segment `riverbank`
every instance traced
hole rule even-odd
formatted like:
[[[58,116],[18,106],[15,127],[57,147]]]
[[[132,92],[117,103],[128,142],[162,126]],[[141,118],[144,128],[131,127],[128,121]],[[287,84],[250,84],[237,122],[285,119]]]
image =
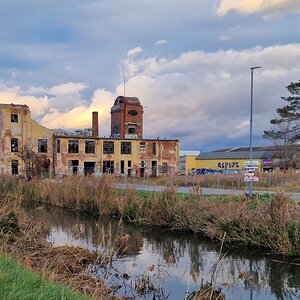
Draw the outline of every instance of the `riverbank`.
[[[67,287],[60,284],[52,283],[32,272],[24,268],[21,264],[11,257],[0,255],[0,299],[4,300],[25,299],[55,300],[63,299],[66,300],[88,300],[89,298],[75,293]]]
[[[104,176],[100,178],[75,176],[67,178],[62,181],[48,181],[34,180],[30,182],[21,181],[15,181],[9,178],[2,180],[0,189],[25,203],[33,205],[52,205],[76,212],[91,215],[109,215],[121,218],[126,221],[142,225],[161,226],[184,231],[190,231],[204,235],[221,242],[225,233],[227,245],[233,244],[241,246],[252,246],[264,248],[275,254],[300,257],[300,205],[295,202],[289,202],[284,193],[280,192],[274,195],[261,195],[254,199],[232,195],[206,197],[200,187],[194,187],[189,194],[177,194],[175,186],[166,186],[162,192],[137,191],[131,188],[124,190],[115,190],[113,178],[109,176]]]

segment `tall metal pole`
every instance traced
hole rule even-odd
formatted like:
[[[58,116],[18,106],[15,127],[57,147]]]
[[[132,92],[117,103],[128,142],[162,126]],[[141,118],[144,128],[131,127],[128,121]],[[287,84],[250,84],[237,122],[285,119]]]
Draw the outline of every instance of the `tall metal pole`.
[[[250,111],[250,156],[250,161],[253,168],[252,162],[253,156],[252,141],[252,137],[253,119],[253,73],[254,69],[262,68],[259,66],[255,66],[257,67],[252,67],[250,68],[251,72],[251,92]],[[253,192],[253,176],[249,182],[249,197],[252,198]]]

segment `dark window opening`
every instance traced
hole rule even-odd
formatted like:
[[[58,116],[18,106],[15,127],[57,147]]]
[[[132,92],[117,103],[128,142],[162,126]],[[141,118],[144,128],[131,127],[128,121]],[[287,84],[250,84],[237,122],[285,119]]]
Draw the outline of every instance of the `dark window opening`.
[[[157,146],[156,148],[156,142],[153,142],[152,145],[152,149],[153,155],[156,155],[157,151],[156,153]]]
[[[168,171],[168,165],[166,162],[162,164],[162,173],[167,173]]]
[[[123,174],[125,173],[125,164],[124,160],[121,160],[121,168],[120,173]]]
[[[11,163],[11,174],[15,175],[18,174],[18,160],[12,160]]]
[[[68,153],[78,153],[79,151],[79,141],[77,140],[69,140],[68,143]]]
[[[84,162],[84,175],[87,176],[92,174],[95,173],[95,162]]]
[[[114,161],[109,161],[110,160],[106,161],[103,161],[103,173],[114,173]]]
[[[11,114],[11,122],[19,123],[18,122],[18,114]]]
[[[57,153],[59,153],[61,152],[61,140],[58,140],[56,141]]]
[[[104,141],[103,144],[103,154],[114,154],[114,142],[112,141]]]
[[[121,154],[131,154],[131,142],[121,142]]]
[[[38,139],[38,152],[41,153],[47,153],[47,139]]]
[[[152,172],[152,176],[155,177],[157,176],[157,161],[153,161],[151,162]]]
[[[85,141],[85,153],[95,153],[95,141]]]
[[[132,175],[132,171],[131,166],[132,168],[131,160],[129,160],[128,163],[128,175],[127,173],[128,177],[131,177]]]
[[[141,161],[140,164],[140,177],[144,177],[145,173],[145,161]]]
[[[18,152],[18,139],[16,138],[11,138],[11,152]]]
[[[128,114],[132,116],[135,116],[139,113],[135,110],[130,110],[129,109]]]
[[[69,164],[69,168],[73,174],[77,174],[78,172],[79,164],[79,160],[71,160],[67,163]]]
[[[128,134],[135,134],[136,132],[135,128],[134,127],[130,127],[128,130]]]

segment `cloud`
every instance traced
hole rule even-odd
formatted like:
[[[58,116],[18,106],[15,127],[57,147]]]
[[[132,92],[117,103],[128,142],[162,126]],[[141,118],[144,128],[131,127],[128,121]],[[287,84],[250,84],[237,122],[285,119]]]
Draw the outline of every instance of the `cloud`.
[[[268,129],[270,119],[276,115],[275,109],[282,105],[280,97],[287,94],[285,86],[292,81],[298,80],[300,72],[300,65],[298,61],[300,54],[300,44],[289,44],[289,45],[265,47],[258,46],[252,49],[219,51],[208,53],[201,51],[193,51],[184,53],[173,59],[150,57],[134,60],[129,59],[124,61],[124,67],[128,72],[126,88],[127,95],[138,96],[145,107],[145,136],[149,137],[158,136],[172,138],[182,138],[184,148],[202,149],[202,147],[223,147],[227,145],[247,145],[249,132],[247,127],[250,111],[250,67],[256,65],[262,65],[262,69],[256,70],[254,77],[254,136],[262,143],[264,142],[262,138],[263,130]],[[122,84],[116,90],[122,92]]]
[[[268,18],[277,15],[277,14],[286,12],[293,13],[300,13],[300,2],[297,0],[250,0],[252,1],[246,0],[221,0],[216,12],[217,16],[222,16],[226,14],[230,11],[235,11],[239,13],[244,14],[262,13]]]
[[[80,83],[69,82],[69,83],[57,85],[58,86],[53,86],[53,87],[49,89],[49,93],[53,95],[61,95],[76,94],[82,91],[88,87],[86,84]]]
[[[142,52],[143,51],[141,47],[135,47],[137,48],[130,49],[127,54],[127,57],[132,57]]]
[[[23,91],[18,87],[17,86],[13,87],[8,87],[2,84],[1,86],[0,84],[0,103],[9,104],[13,103],[16,104],[25,104],[29,106],[31,111],[34,116],[39,116],[43,115],[46,111],[49,105],[49,100],[47,96],[37,97],[36,97],[29,95],[22,95]]]
[[[97,110],[99,114],[100,130],[100,134],[108,136],[110,132],[110,109],[115,99],[115,95],[103,89],[97,89],[94,93],[90,103],[87,105],[76,105],[71,109],[66,111],[58,109],[53,109],[48,112],[41,120],[41,124],[49,128],[62,128],[66,129],[87,128],[91,127],[92,117],[92,112]]]
[[[155,45],[158,46],[170,44],[168,43],[170,42],[164,39],[160,40],[159,40],[155,42]]]

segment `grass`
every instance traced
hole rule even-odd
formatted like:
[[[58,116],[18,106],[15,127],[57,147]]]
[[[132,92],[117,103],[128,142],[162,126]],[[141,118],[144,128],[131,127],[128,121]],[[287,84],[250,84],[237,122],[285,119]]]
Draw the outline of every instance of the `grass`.
[[[0,299],[5,300],[69,300],[86,300],[91,298],[89,298],[78,294],[74,292],[69,288],[63,285],[52,283],[32,272],[26,269],[15,260],[6,256],[0,255]]]

